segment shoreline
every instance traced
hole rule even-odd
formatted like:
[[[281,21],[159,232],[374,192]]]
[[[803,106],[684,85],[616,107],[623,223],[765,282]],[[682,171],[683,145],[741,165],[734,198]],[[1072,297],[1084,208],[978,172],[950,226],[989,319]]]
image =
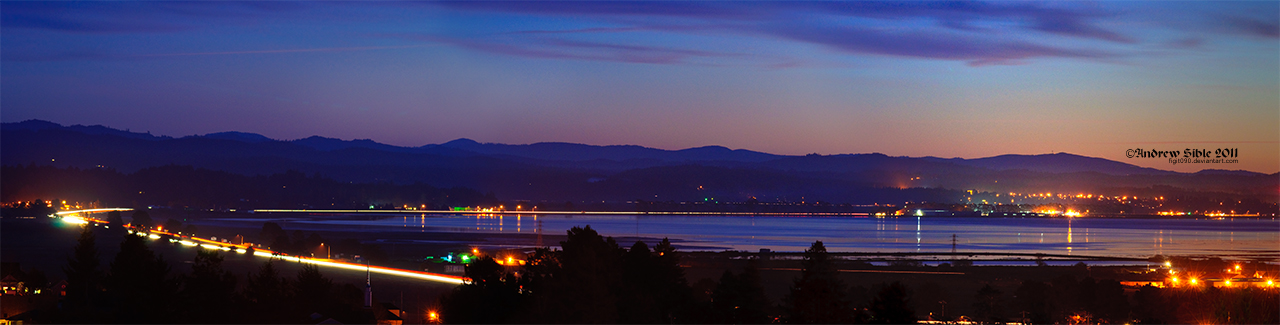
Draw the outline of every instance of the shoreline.
[[[508,210],[498,211],[411,210],[372,210],[360,209],[356,210],[296,209],[257,209],[248,211],[207,211],[213,212],[256,215],[257,214],[289,214],[304,213],[308,215],[351,215],[368,214],[392,216],[401,215],[473,215],[491,216],[508,215],[512,216],[527,215],[583,215],[604,216],[608,215],[625,216],[737,216],[798,217],[835,217],[880,218],[918,217],[923,218],[1033,218],[1056,219],[1101,218],[1116,219],[1222,219],[1226,218],[1243,219],[1276,219],[1280,217],[1275,215],[1203,215],[1117,214],[1106,214],[1071,216],[1059,216],[1030,213],[1023,215],[1002,215],[998,216],[982,215],[878,215],[874,213],[856,212],[738,212],[726,211],[722,212],[706,211],[512,211]]]

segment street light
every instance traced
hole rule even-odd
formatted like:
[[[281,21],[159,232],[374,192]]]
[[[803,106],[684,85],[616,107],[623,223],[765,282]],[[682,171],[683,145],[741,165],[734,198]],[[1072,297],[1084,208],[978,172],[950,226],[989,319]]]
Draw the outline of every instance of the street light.
[[[326,259],[331,259],[331,246],[326,245],[325,243],[321,243],[320,246],[326,249]]]

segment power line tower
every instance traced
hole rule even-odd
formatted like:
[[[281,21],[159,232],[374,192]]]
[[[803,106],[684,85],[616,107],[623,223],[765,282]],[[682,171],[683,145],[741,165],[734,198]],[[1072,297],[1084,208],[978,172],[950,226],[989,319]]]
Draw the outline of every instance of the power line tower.
[[[536,247],[544,247],[543,234],[542,235],[543,225],[542,220],[535,215],[536,231],[537,235],[536,240]]]

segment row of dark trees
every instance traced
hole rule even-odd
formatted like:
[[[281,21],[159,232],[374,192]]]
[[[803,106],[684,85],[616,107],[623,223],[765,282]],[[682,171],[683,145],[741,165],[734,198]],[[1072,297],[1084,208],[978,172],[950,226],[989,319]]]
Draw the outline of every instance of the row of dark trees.
[[[358,255],[364,260],[376,263],[386,261],[388,256],[379,245],[362,243],[355,239],[349,238],[334,241],[326,238],[315,232],[308,234],[300,230],[294,230],[291,234],[278,224],[274,222],[265,222],[257,238],[258,243],[275,251],[292,255],[322,257],[327,257],[326,255],[353,257]]]
[[[39,321],[54,323],[315,323],[325,319],[314,319],[314,312],[345,323],[372,321],[372,314],[361,308],[361,291],[352,285],[338,286],[322,275],[314,265],[306,264],[292,280],[282,277],[269,260],[254,274],[249,274],[242,291],[237,284],[241,278],[222,269],[223,257],[215,251],[198,250],[188,273],[174,273],[167,262],[148,247],[146,238],[136,235],[126,235],[120,245],[120,251],[105,268],[99,261],[94,227],[85,227],[64,270],[67,276],[66,296],[55,312],[41,315]]]
[[[804,253],[801,272],[780,304],[772,304],[765,294],[753,260],[739,272],[726,271],[715,284],[694,286],[711,289],[702,294],[691,288],[678,264],[678,254],[666,239],[651,249],[641,241],[625,250],[611,238],[603,237],[589,227],[571,229],[560,250],[537,249],[523,266],[504,266],[487,256],[468,266],[466,272],[471,281],[442,297],[442,320],[451,323],[872,323],[900,324],[917,322],[913,290],[898,282],[881,285],[869,298],[867,288],[846,285],[838,276],[839,272],[821,241],[816,242]],[[1130,294],[1118,280],[1062,276],[1047,282],[1025,281],[1009,294],[988,283],[972,294],[969,319],[976,322],[999,323],[1014,321],[1037,323],[1085,322],[1112,323],[1280,323],[1280,293],[1274,288],[1159,288],[1147,285]],[[938,320],[956,320],[934,314]],[[935,288],[923,288],[934,292],[946,290]]]
[[[855,306],[844,283],[838,277],[838,272],[821,242],[817,242],[805,253],[802,272],[781,306],[772,305],[764,293],[759,272],[753,263],[737,273],[726,271],[707,295],[697,295],[687,281],[678,263],[678,254],[666,238],[651,249],[644,242],[638,241],[628,249],[623,249],[610,237],[604,237],[588,227],[570,229],[561,250],[538,249],[519,267],[501,265],[490,256],[486,256],[468,266],[466,272],[471,281],[442,297],[442,320],[451,323],[767,323],[783,321],[795,323],[854,323],[858,322],[911,323],[915,321],[906,287],[897,282],[886,286],[868,306]]]
[[[886,284],[867,300],[864,287],[851,287],[839,278],[839,271],[820,240],[804,252],[801,271],[780,304],[773,304],[765,294],[759,271],[752,262],[738,272],[726,271],[714,284],[690,286],[679,264],[679,254],[666,239],[651,248],[641,241],[624,250],[611,238],[601,236],[589,227],[571,229],[560,250],[537,249],[522,266],[501,265],[491,256],[482,257],[465,270],[471,281],[441,298],[441,320],[456,323],[915,323],[913,291],[898,282]],[[270,261],[253,274],[241,278],[222,269],[223,257],[212,251],[198,251],[188,273],[174,274],[164,259],[153,252],[141,236],[126,235],[115,258],[105,268],[99,262],[93,227],[86,227],[68,263],[66,296],[58,311],[38,319],[48,323],[297,323],[322,321],[311,316],[317,312],[345,323],[371,321],[373,315],[360,307],[361,290],[351,285],[338,286],[307,265],[291,279],[281,276]],[[1109,323],[1280,323],[1280,297],[1276,289],[1162,288],[1145,286],[1130,294],[1115,280],[1078,279],[1066,274],[1048,282],[1024,281],[1010,295],[988,284],[974,294],[970,318],[982,322],[1025,321],[1043,323],[1079,321]]]

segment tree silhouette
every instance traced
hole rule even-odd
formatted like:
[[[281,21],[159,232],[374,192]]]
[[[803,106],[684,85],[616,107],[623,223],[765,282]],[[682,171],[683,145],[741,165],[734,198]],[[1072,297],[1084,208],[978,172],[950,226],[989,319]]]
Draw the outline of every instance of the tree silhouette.
[[[1171,303],[1166,301],[1161,288],[1156,287],[1149,285],[1145,285],[1137,290],[1133,295],[1133,299],[1135,303],[1133,310],[1135,319],[1144,324],[1162,324],[1167,323],[1171,316],[1175,314],[1171,307]]]
[[[672,323],[684,318],[685,310],[691,300],[691,291],[684,276],[683,270],[679,267],[675,249],[665,237],[652,252],[643,241],[637,241],[622,257],[622,280],[620,284],[618,299],[619,321],[625,323]]]
[[[561,273],[547,298],[556,299],[565,302],[566,309],[560,313],[566,322],[605,323],[614,323],[618,322],[617,307],[617,290],[621,267],[620,258],[621,250],[613,238],[605,238],[587,225],[583,228],[575,227],[569,230],[566,241],[561,242],[562,251],[560,253]]]
[[[772,322],[766,311],[769,307],[769,303],[762,286],[760,277],[755,260],[750,260],[739,275],[735,275],[730,271],[726,270],[722,275],[719,282],[712,291],[711,295],[712,303],[712,322],[719,323],[748,324],[760,324]]]
[[[661,320],[666,323],[678,322],[681,315],[688,312],[682,309],[692,302],[692,290],[688,283],[683,269],[679,264],[679,254],[669,239],[664,237],[658,244],[654,246],[653,271],[654,280],[657,284],[655,287],[659,297],[661,314],[666,316]]]
[[[135,209],[132,216],[131,225],[137,228],[149,228],[154,226],[154,222],[147,211],[144,209]]]
[[[122,217],[121,211],[108,211],[106,220],[110,226],[123,226],[124,224]]]
[[[910,302],[908,290],[904,285],[896,281],[882,288],[875,298],[872,300],[870,310],[871,310],[873,323],[894,324],[907,324],[916,323],[916,318]]]
[[[1129,321],[1129,307],[1128,298],[1125,294],[1125,290],[1123,285],[1114,279],[1106,279],[1099,281],[1094,285],[1090,311],[1100,322],[1108,323],[1124,323]]]
[[[289,310],[286,304],[293,299],[290,284],[286,278],[282,277],[274,267],[273,261],[269,260],[260,267],[258,272],[249,276],[243,293],[248,304],[248,320],[257,322],[270,323],[282,323],[294,321],[285,311]]]
[[[176,232],[181,231],[183,223],[175,218],[168,218],[163,226],[164,230],[170,232]]]
[[[239,305],[241,298],[236,291],[236,280],[235,276],[223,270],[221,265],[224,258],[215,251],[209,250],[198,250],[193,261],[191,274],[185,277],[182,289],[179,293],[180,301],[186,306],[184,315],[187,322],[216,323],[228,323],[237,320],[237,314],[242,309]]]
[[[665,318],[660,303],[660,295],[656,276],[657,266],[652,253],[643,241],[638,241],[622,256],[622,278],[618,304],[619,322],[623,323],[642,324],[660,323]]]
[[[325,278],[314,264],[303,264],[303,266],[296,276],[293,295],[296,299],[298,309],[302,315],[308,315],[312,313],[325,313],[334,306],[332,296],[333,284],[332,280]]]
[[[975,294],[973,306],[975,320],[997,322],[1004,322],[1004,312],[1000,301],[1002,297],[1002,292],[988,284],[986,284]]]
[[[1025,317],[1033,323],[1051,323],[1053,318],[1053,313],[1051,312],[1054,308],[1052,297],[1054,293],[1054,288],[1047,283],[1036,281],[1025,281],[1015,290],[1015,300],[1019,309],[1018,312],[1026,312]]]
[[[851,323],[857,320],[856,310],[852,307],[845,284],[838,277],[838,271],[828,255],[825,247],[821,241],[816,241],[805,251],[802,263],[801,277],[796,280],[790,291],[789,295],[784,298],[789,310],[790,321],[794,323]]]
[[[106,288],[113,300],[115,314],[113,320],[117,322],[132,323],[174,322],[172,305],[177,292],[177,282],[169,276],[170,269],[166,262],[147,247],[144,237],[137,235],[127,235],[121,245],[120,251],[110,265],[110,272],[105,281]]]
[[[446,322],[467,324],[482,323],[492,324],[511,321],[513,314],[519,310],[525,298],[521,291],[517,278],[496,262],[492,256],[483,256],[466,267],[466,275],[471,281],[456,288],[441,299],[441,319]]]
[[[93,227],[83,227],[72,255],[68,259],[68,265],[63,269],[67,277],[66,297],[65,302],[66,317],[61,321],[68,322],[91,322],[101,315],[94,315],[100,312],[103,286],[103,273],[101,269],[96,244],[96,237],[93,231]]]

